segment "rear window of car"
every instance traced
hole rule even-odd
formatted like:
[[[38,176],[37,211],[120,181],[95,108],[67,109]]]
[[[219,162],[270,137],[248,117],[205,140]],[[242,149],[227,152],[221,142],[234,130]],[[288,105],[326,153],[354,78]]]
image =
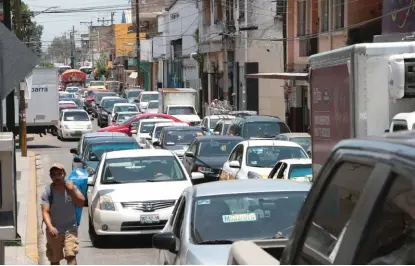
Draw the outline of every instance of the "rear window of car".
[[[246,122],[243,127],[243,137],[247,139],[252,138],[273,138],[283,133],[289,133],[290,131],[288,127],[284,122],[280,121],[254,121],[252,122]]]

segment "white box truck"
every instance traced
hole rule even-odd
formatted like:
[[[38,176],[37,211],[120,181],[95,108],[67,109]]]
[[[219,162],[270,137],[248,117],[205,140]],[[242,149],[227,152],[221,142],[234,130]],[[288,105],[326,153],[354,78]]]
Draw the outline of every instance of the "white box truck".
[[[53,133],[56,131],[56,125],[58,124],[59,108],[58,101],[59,103],[58,86],[58,68],[49,68],[37,67],[33,69],[31,76],[30,74],[26,79],[27,83],[21,83],[26,91],[25,90],[26,112],[26,120],[27,134],[45,134],[49,131]],[[15,96],[15,118],[16,128],[15,133],[19,133],[19,94],[16,89]],[[6,104],[4,99],[3,102],[3,123],[6,124]]]
[[[171,115],[184,122],[188,123],[192,126],[200,125],[201,120],[196,111],[197,99],[197,90],[190,88],[160,88],[159,91],[159,112]]]
[[[358,44],[314,55],[309,58],[310,72],[310,86],[312,142],[312,155],[315,174],[327,159],[330,151],[339,141],[343,139],[378,135],[388,131],[394,131],[402,129],[403,124],[413,130],[415,105],[415,42],[394,42],[390,43],[374,43]]]

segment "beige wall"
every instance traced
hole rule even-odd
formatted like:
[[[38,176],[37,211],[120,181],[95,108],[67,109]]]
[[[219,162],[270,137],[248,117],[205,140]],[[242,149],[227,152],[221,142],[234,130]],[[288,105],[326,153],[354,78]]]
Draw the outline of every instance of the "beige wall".
[[[258,79],[259,83],[259,114],[264,115],[272,115],[280,117],[283,120],[285,120],[285,104],[283,88],[284,80],[262,79]],[[259,73],[268,72],[284,72],[282,53],[282,45],[276,45],[265,48],[257,46],[254,46],[248,49],[248,62],[259,62]],[[235,61],[242,65],[245,63],[245,49],[235,49]]]

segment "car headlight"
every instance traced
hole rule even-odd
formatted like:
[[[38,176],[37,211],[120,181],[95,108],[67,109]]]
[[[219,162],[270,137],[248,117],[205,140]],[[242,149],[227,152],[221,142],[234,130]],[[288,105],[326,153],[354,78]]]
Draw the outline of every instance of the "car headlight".
[[[99,197],[97,208],[101,210],[110,211],[115,211],[115,207],[113,202],[110,196],[104,195]]]
[[[213,173],[213,169],[205,167],[198,167],[198,171],[202,173]]]
[[[249,171],[247,175],[248,177],[248,179],[262,179],[262,176],[255,172]]]
[[[64,128],[68,130],[70,129],[68,125],[64,125]]]

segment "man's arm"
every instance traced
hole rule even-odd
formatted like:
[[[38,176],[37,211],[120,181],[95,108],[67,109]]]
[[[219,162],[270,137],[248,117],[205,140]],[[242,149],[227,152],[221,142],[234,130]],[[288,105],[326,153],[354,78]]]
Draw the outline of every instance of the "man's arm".
[[[42,193],[41,198],[41,204],[42,216],[43,220],[47,227],[47,228],[49,231],[54,228],[51,222],[50,211],[50,206],[49,197],[46,189],[45,187],[45,191]],[[53,232],[52,232],[50,233],[55,233]]]
[[[67,189],[71,197],[74,204],[80,208],[83,208],[84,206],[85,199],[83,195],[75,185],[74,185],[71,181],[72,185],[67,185]]]

